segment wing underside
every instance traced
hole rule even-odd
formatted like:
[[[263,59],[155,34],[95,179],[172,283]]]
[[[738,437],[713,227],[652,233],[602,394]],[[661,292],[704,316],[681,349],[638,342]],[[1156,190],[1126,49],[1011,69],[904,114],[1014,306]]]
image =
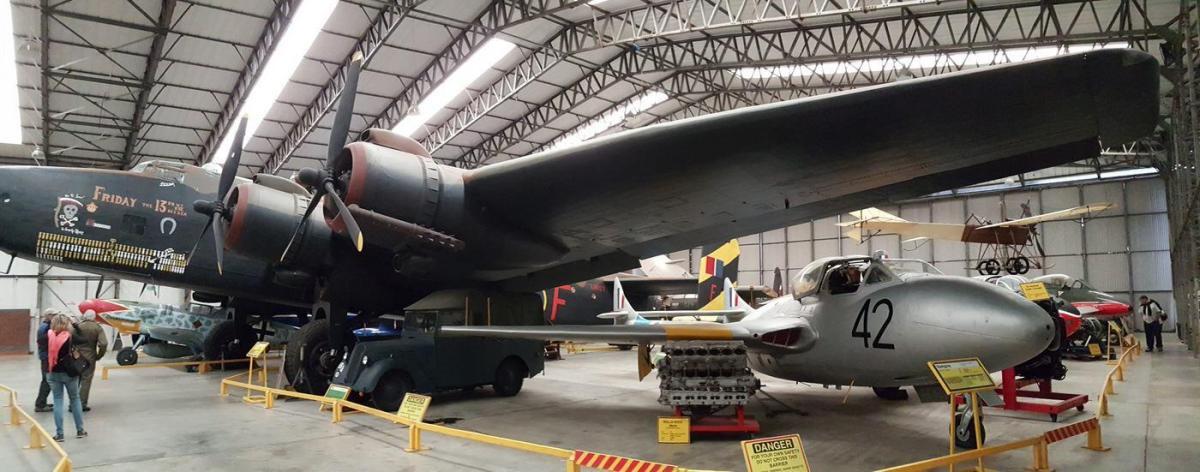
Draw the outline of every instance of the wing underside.
[[[495,217],[532,234],[547,238],[565,250],[559,261],[536,269],[509,269],[476,273],[479,279],[502,282],[505,288],[534,290],[636,267],[643,258],[947,189],[1092,157],[1099,153],[1098,137],[1111,144],[1130,141],[1151,133],[1158,117],[1157,62],[1147,54],[1126,50],[1104,50],[912,80],[870,88],[748,108],[639,129],[478,169],[466,177],[467,194]]]

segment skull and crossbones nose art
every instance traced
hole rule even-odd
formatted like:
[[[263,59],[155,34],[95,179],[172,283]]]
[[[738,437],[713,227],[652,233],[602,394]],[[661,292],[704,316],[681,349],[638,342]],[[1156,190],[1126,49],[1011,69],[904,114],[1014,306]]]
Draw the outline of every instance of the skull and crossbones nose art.
[[[77,226],[79,219],[79,214],[84,206],[76,199],[63,197],[58,199],[58,204],[55,211],[55,223],[61,229],[72,229]]]

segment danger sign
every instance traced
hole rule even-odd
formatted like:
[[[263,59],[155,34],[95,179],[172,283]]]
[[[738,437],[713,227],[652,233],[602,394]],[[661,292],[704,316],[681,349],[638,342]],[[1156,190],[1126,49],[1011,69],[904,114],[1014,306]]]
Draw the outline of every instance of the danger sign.
[[[780,436],[743,441],[741,444],[748,472],[808,472],[809,466],[803,448],[801,440],[798,434]]]
[[[431,397],[424,395],[412,393],[407,392],[396,415],[416,423],[422,422],[431,401]]]

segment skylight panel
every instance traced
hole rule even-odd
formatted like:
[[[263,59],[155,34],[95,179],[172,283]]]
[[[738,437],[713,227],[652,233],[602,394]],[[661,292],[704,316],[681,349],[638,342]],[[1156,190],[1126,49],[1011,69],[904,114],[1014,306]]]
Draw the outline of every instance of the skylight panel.
[[[249,116],[245,138],[248,142],[274,103],[337,5],[338,0],[304,0],[290,21],[285,32],[270,57],[236,116],[245,115]],[[225,135],[212,158],[212,162],[223,163],[227,157],[236,133],[236,127],[232,126],[225,131]]]
[[[493,38],[488,41],[478,50],[474,52],[459,66],[437,87],[423,99],[417,107],[416,112],[408,115],[404,118],[393,128],[394,132],[407,136],[412,134],[442,109],[455,97],[469,86],[485,72],[509,53],[516,48],[514,44],[503,39]]]
[[[0,0],[0,143],[22,144],[22,133],[16,76],[16,60],[13,27],[12,5],[10,1]]]

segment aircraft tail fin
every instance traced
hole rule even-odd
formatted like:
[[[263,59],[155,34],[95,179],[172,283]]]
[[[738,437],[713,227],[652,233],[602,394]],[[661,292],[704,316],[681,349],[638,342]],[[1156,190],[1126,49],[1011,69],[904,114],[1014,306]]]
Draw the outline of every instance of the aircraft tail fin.
[[[597,316],[606,319],[613,319],[615,325],[630,325],[649,321],[640,316],[637,311],[633,308],[626,296],[619,278],[614,280],[613,291],[613,307],[611,312],[601,314]]]
[[[722,244],[705,246],[704,250],[705,254],[701,259],[698,280],[697,295],[701,310],[715,310],[721,307],[720,295],[722,290],[721,283],[722,279],[729,278],[736,281],[738,273],[738,261],[740,254],[740,248],[736,239],[732,239]]]
[[[733,314],[729,314],[723,315],[724,322],[736,321],[753,311],[751,304],[746,301],[738,294],[736,286],[729,278],[725,278],[724,283],[721,310],[727,313],[734,312]]]

